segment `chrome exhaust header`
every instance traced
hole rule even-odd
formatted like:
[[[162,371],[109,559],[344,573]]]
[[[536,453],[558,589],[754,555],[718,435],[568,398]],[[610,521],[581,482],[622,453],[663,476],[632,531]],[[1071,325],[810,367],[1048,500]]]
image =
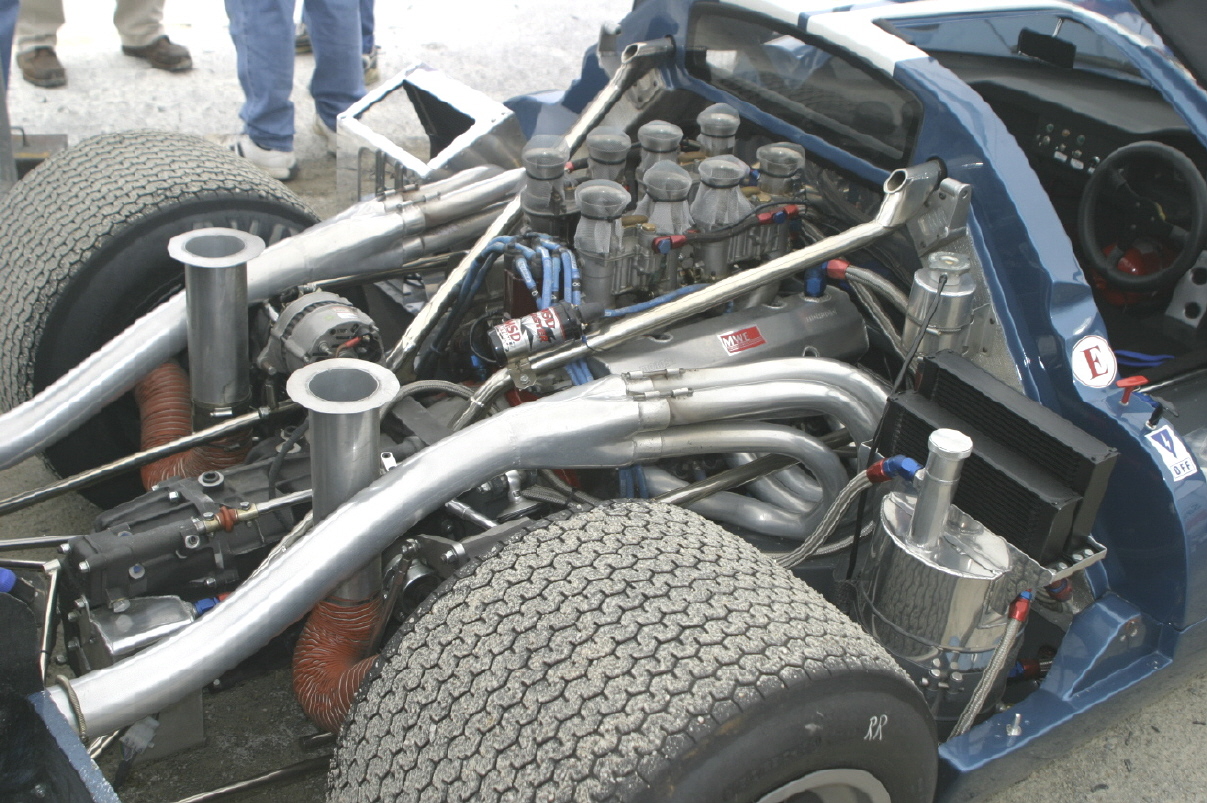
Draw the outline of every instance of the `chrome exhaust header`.
[[[303,614],[431,512],[462,493],[508,471],[553,468],[615,468],[677,454],[694,454],[722,436],[732,451],[767,451],[794,456],[824,475],[823,484],[831,488],[839,481],[837,461],[815,442],[779,426],[753,423],[674,426],[675,421],[717,422],[734,416],[730,387],[740,387],[752,397],[761,395],[760,382],[751,383],[745,367],[697,372],[708,380],[710,404],[693,393],[646,394],[644,380],[610,376],[509,410],[444,439],[413,456],[332,511],[313,531],[264,571],[249,579],[218,607],[180,633],[112,667],[93,672],[71,682],[88,730],[99,733],[113,730],[163,708],[237,664]],[[837,370],[829,361],[795,357],[767,364],[768,375],[805,375],[815,363],[823,373]],[[800,413],[802,398],[781,397],[783,410],[746,410],[748,416]],[[67,718],[75,716],[72,705],[62,688],[50,692]],[[685,370],[680,377],[681,388],[691,388],[695,372]],[[842,419],[859,410],[854,403],[848,411],[827,407]]]

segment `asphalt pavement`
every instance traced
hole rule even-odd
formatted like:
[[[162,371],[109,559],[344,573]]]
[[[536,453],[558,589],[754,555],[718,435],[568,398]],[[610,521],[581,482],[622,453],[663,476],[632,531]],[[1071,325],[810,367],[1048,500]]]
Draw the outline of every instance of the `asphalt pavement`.
[[[67,22],[60,34],[59,55],[69,74],[66,88],[37,89],[14,75],[8,98],[11,121],[33,134],[66,134],[72,144],[97,134],[142,127],[199,134],[238,132],[241,99],[223,5],[219,0],[169,1],[165,18],[171,38],[191,48],[195,67],[189,74],[167,74],[123,54],[109,18],[113,4],[84,0],[65,0]],[[601,22],[620,19],[630,4],[625,0],[521,0],[514,2],[463,0],[458,3],[416,2],[377,3],[377,28],[382,76],[390,76],[415,61],[425,61],[498,100],[533,90],[563,87],[577,74],[583,50],[595,40]],[[996,795],[984,798],[985,803],[1030,803],[1039,799],[1123,803],[1138,801],[1200,801],[1207,797],[1207,674],[1181,682],[1171,694],[1100,733],[1082,732],[1088,743],[1049,764],[1037,764],[1031,777]],[[136,769],[121,796],[126,803],[161,803],[323,754],[299,747],[298,737],[314,732],[293,701],[285,671],[278,671],[227,692],[206,695],[207,747]],[[297,150],[303,174],[291,186],[325,217],[345,206],[335,192],[334,162],[309,126],[314,111],[305,89],[314,61],[302,55],[296,61]],[[0,538],[86,532],[97,509],[79,497],[70,496],[0,519]],[[239,799],[264,803],[317,803],[323,799],[323,776],[314,774]],[[46,483],[51,476],[37,458],[0,474],[0,498]],[[111,774],[116,756],[107,756],[101,763]]]

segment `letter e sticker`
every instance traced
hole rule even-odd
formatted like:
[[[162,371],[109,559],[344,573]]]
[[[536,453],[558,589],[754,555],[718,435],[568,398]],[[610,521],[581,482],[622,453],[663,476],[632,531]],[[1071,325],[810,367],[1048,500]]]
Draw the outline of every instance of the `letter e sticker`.
[[[1106,339],[1100,336],[1092,335],[1083,338],[1074,346],[1071,355],[1072,368],[1075,379],[1082,384],[1094,388],[1106,388],[1114,383],[1117,373],[1117,363],[1114,353]]]
[[[1183,442],[1170,425],[1166,424],[1146,436],[1151,442],[1175,481],[1179,481],[1194,474],[1198,469]]]

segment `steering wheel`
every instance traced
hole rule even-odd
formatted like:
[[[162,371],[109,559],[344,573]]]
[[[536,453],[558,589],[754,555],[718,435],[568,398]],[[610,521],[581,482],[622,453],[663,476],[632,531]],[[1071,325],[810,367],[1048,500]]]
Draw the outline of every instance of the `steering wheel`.
[[[1144,293],[1170,289],[1195,262],[1207,242],[1207,183],[1192,160],[1177,149],[1155,141],[1140,141],[1117,149],[1102,161],[1087,183],[1080,202],[1078,217],[1078,232],[1085,257],[1106,283],[1120,290]],[[1154,272],[1132,272],[1120,264],[1124,256],[1142,240],[1157,247],[1168,263]],[[1104,225],[1104,217],[1114,225]]]

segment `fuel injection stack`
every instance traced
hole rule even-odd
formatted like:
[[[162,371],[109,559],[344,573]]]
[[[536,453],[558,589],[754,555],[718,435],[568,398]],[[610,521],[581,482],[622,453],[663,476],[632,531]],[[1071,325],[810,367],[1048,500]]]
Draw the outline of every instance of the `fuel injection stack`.
[[[527,179],[520,198],[528,233],[520,238],[499,238],[500,256],[511,261],[528,292],[506,306],[509,319],[493,327],[487,337],[498,361],[508,364],[583,335],[589,322],[647,309],[731,275],[735,271],[787,253],[807,162],[804,150],[792,143],[765,145],[757,151],[757,171],[733,154],[740,118],[732,106],[718,102],[697,115],[698,140],[686,140],[681,127],[662,120],[649,121],[638,129],[635,143],[623,129],[602,126],[585,137],[585,158],[572,162],[559,137],[534,136],[521,156]]]

